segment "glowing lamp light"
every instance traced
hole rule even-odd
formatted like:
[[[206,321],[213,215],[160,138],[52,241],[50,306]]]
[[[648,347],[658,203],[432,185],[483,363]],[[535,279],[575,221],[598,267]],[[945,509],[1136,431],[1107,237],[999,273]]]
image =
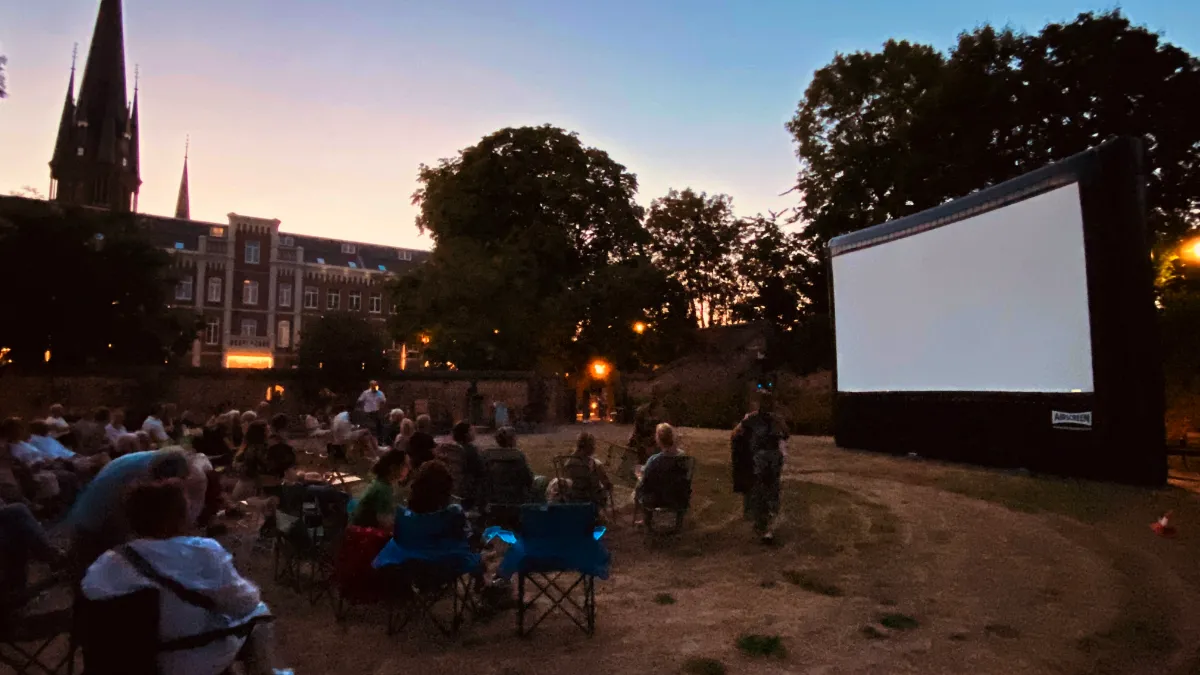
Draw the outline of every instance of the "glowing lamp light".
[[[641,321],[638,321],[633,324],[633,330],[635,333],[640,335],[644,333],[647,327],[645,323]]]
[[[269,369],[273,367],[273,356],[269,355],[247,354],[226,354],[224,365],[226,368],[249,369]]]
[[[44,361],[48,363],[51,359],[51,352],[48,348],[44,353]]]
[[[591,370],[594,376],[599,379],[605,378],[610,369],[609,364],[601,360],[596,360],[591,365]]]
[[[1186,249],[1188,253],[1193,259],[1200,260],[1200,239],[1197,239],[1187,245]]]
[[[420,338],[421,343],[427,345],[429,344],[431,340],[430,336],[426,335],[421,335]]]

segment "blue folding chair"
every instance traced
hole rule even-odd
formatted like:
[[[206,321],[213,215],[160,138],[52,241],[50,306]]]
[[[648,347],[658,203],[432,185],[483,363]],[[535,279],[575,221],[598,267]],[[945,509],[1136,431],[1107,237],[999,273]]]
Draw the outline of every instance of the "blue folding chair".
[[[512,544],[500,566],[499,574],[506,578],[516,574],[518,578],[517,633],[521,636],[529,635],[545,618],[556,611],[565,615],[589,636],[594,634],[596,618],[595,579],[608,579],[610,556],[600,540],[606,528],[596,526],[596,513],[593,504],[548,504],[523,506],[521,514],[521,532],[517,536],[510,532],[492,531],[486,534],[499,537]],[[546,597],[552,604],[528,623],[527,615],[541,597]],[[527,581],[536,590],[531,598],[526,598],[525,588]]]
[[[423,618],[447,637],[457,634],[467,611],[474,607],[471,596],[471,581],[482,573],[482,559],[470,548],[465,516],[460,508],[453,507],[429,514],[415,514],[402,507],[396,513],[393,536],[373,562],[375,569],[385,570],[393,584],[388,613],[388,633],[393,634],[406,626],[414,619]],[[452,601],[452,613],[448,620],[437,615],[434,608],[448,596]]]

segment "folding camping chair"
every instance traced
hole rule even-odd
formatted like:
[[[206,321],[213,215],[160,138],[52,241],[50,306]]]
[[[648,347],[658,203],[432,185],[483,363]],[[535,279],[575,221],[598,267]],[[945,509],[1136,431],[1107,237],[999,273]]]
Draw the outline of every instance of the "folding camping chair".
[[[520,527],[520,512],[522,507],[530,501],[530,490],[521,479],[525,468],[516,458],[502,458],[485,458],[484,463],[485,470],[481,494],[482,502],[482,518],[484,526],[497,525],[514,531]]]
[[[521,512],[522,531],[518,534],[496,533],[513,543],[500,566],[500,576],[509,577],[515,573],[518,577],[517,633],[526,637],[549,615],[556,612],[563,614],[590,637],[594,634],[596,618],[595,578],[608,579],[610,555],[599,541],[605,529],[596,525],[594,506],[587,504],[526,505]],[[542,596],[550,600],[550,606],[527,622],[527,616]],[[532,598],[525,596],[526,582],[535,588]]]
[[[280,501],[276,514],[277,529],[274,550],[273,571],[276,582],[308,595],[312,605],[331,592],[334,567],[334,556],[348,520],[346,509],[349,496],[342,492],[325,486],[312,486],[301,484],[289,484],[281,487]]]
[[[389,593],[388,634],[394,634],[416,620],[423,620],[449,638],[456,635],[467,613],[476,609],[471,593],[471,582],[482,574],[482,559],[470,548],[465,516],[459,508],[451,508],[428,514],[415,514],[404,509],[397,514],[392,538],[376,558],[374,566],[385,574]],[[449,618],[439,617],[435,608],[446,599],[450,599],[452,610]]]
[[[646,484],[647,477],[643,475],[643,488],[635,495],[634,522],[640,510],[645,513],[645,525],[648,534],[655,534],[655,515],[663,512],[675,514],[674,526],[658,533],[677,533],[682,529],[684,518],[690,507],[692,484],[695,468],[695,458],[687,455],[661,456],[652,464],[652,483]]]
[[[607,509],[610,522],[615,518],[615,503],[612,491],[604,488],[599,479],[599,475],[593,463],[587,459],[576,455],[553,457],[555,476],[559,484],[564,501],[570,503],[590,503],[596,505],[597,509]]]
[[[70,638],[72,622],[72,612],[68,601],[61,607],[42,610],[36,606],[49,595],[57,591],[63,594],[62,600],[71,597],[66,575],[56,575],[30,586],[19,593],[0,599],[0,663],[9,667],[18,675],[57,675],[61,673],[74,674],[75,648]],[[0,594],[10,591],[4,585],[10,581],[0,580]]]
[[[216,630],[165,642],[159,640],[160,618],[160,593],[172,591],[155,588],[147,588],[105,600],[89,600],[79,594],[76,600],[73,638],[82,651],[85,675],[170,675],[160,671],[157,658],[162,652],[198,648],[229,637],[247,637],[258,623],[273,619],[266,614],[234,627]],[[233,672],[232,667],[224,672]]]

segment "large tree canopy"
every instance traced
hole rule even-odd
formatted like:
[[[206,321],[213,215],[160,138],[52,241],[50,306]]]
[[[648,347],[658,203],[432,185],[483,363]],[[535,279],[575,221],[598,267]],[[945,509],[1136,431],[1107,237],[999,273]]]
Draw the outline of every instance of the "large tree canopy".
[[[337,392],[346,393],[353,391],[369,378],[382,374],[387,370],[386,347],[384,337],[368,320],[353,312],[333,312],[305,322],[298,352],[298,364],[302,370],[311,394],[319,387],[327,387]]]
[[[645,225],[651,236],[649,247],[656,263],[670,274],[687,292],[701,326],[728,323],[731,317],[731,308],[739,291],[735,270],[740,227],[733,214],[731,197],[721,194],[711,196],[688,189],[681,192],[673,189],[664,197],[653,200]]]
[[[557,370],[577,367],[589,356],[615,357],[612,344],[595,327],[633,320],[634,315],[674,317],[687,309],[669,309],[671,296],[648,297],[642,289],[660,289],[662,278],[650,279],[641,262],[649,238],[641,222],[643,211],[635,201],[637,178],[601,150],[584,146],[575,134],[548,126],[501,129],[434,167],[422,165],[414,203],[421,208],[417,223],[438,245],[427,262],[393,287],[398,311],[391,324],[396,337],[412,344],[419,334],[429,338],[424,357],[432,363],[463,368]],[[598,317],[599,311],[613,316],[611,322]],[[629,278],[641,279],[644,283],[626,283]]]
[[[38,207],[0,218],[0,288],[4,288],[0,345],[10,349],[9,358],[20,367],[42,363],[49,351],[52,365],[119,364],[160,364],[190,347],[196,328],[196,315],[172,313],[167,307],[170,288],[167,254],[149,244],[132,216],[73,209],[62,210]]]
[[[1070,24],[1050,24],[1035,36],[985,27],[963,34],[947,56],[927,46],[889,40],[880,52],[840,55],[817,72],[788,128],[795,138],[801,166],[797,186],[804,199],[796,214],[804,224],[804,239],[814,250],[836,236],[928,208],[1085,150],[1117,134],[1137,134],[1146,137],[1151,174],[1148,195],[1151,227],[1161,246],[1172,246],[1194,225],[1200,204],[1200,126],[1194,122],[1194,101],[1200,100],[1200,62],[1115,11],[1103,14],[1082,14]],[[826,283],[822,268],[816,269],[813,310],[825,311]]]

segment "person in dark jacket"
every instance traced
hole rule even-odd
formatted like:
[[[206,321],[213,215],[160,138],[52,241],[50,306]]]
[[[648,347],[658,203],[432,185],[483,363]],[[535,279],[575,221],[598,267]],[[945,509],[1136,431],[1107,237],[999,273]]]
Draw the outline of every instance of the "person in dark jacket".
[[[437,445],[432,434],[432,425],[431,418],[427,415],[419,415],[416,420],[416,431],[408,441],[405,450],[409,459],[411,470],[414,474],[424,462],[434,459],[434,450]]]
[[[454,426],[452,433],[453,440],[461,450],[459,454],[460,463],[458,467],[458,474],[461,484],[456,485],[464,509],[469,511],[474,509],[479,498],[483,483],[485,471],[481,454],[475,443],[475,434],[473,426],[469,422],[461,421]]]
[[[785,450],[784,445],[790,433],[783,419],[774,412],[774,398],[770,391],[760,391],[757,411],[746,416],[734,431],[731,441],[731,460],[734,491],[744,495],[744,517],[754,523],[754,531],[765,544],[774,540],[773,525],[780,508],[780,483]]]

